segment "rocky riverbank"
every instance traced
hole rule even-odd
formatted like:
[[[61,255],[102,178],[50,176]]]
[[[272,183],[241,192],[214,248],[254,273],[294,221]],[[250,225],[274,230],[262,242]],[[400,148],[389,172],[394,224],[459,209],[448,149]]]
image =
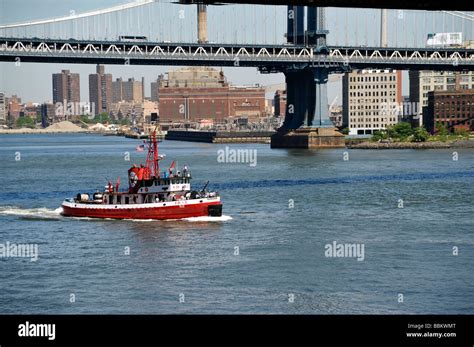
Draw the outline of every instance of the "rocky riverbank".
[[[354,149],[435,149],[458,148],[474,148],[474,140],[457,140],[455,141],[451,141],[443,142],[439,141],[421,142],[376,142],[366,141],[357,143],[355,142],[351,142],[347,143],[347,148]]]

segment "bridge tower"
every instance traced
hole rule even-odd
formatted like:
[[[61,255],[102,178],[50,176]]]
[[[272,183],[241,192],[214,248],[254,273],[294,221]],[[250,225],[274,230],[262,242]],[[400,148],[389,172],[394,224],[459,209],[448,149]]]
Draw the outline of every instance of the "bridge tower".
[[[304,6],[288,6],[287,17],[287,42],[295,45],[304,44],[305,35],[304,30],[304,14],[305,10]]]
[[[282,126],[272,138],[271,143],[271,148],[307,148],[344,147],[344,137],[335,128],[329,117],[329,111],[327,93],[327,83],[332,68],[313,64],[298,68],[291,67],[284,70],[287,89],[287,102],[284,122]],[[303,44],[313,50],[316,54],[327,55],[328,51],[326,43],[326,36],[328,32],[325,28],[325,8],[311,6],[307,7],[307,17],[306,30],[303,35],[299,34],[303,31],[304,15],[304,10],[289,6],[288,11],[288,32],[287,37],[288,43],[299,45]]]

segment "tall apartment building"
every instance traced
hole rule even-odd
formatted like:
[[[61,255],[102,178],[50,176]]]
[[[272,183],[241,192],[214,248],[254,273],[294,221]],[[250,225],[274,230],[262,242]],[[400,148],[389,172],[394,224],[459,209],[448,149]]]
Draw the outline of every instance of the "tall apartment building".
[[[68,70],[62,70],[61,73],[56,73],[52,75],[53,97],[53,103],[59,103],[57,102],[66,103],[80,103],[80,75],[77,73],[72,73]]]
[[[117,81],[112,82],[112,102],[116,103],[121,101],[134,102],[142,102],[144,99],[144,77],[141,81],[137,81],[133,78],[129,78],[128,81],[123,81],[121,77],[115,80]]]
[[[105,69],[103,65],[97,65],[95,74],[89,74],[89,98],[91,103],[93,103],[96,116],[104,112],[109,112],[112,101],[112,74],[105,74]]]
[[[418,114],[420,117],[420,124],[425,125],[426,122],[423,120],[423,116],[426,112],[426,108],[428,105],[428,93],[431,91],[450,91],[472,89],[474,88],[474,71],[463,71],[459,72],[449,71],[409,71],[409,97],[410,103],[418,105],[417,110]]]
[[[343,80],[343,127],[349,128],[349,135],[362,135],[373,134],[374,131],[384,129],[399,122],[399,110],[402,98],[401,85],[401,70],[358,70],[345,74]]]
[[[0,92],[0,125],[5,125],[7,122],[6,101],[5,94],[2,92]]]

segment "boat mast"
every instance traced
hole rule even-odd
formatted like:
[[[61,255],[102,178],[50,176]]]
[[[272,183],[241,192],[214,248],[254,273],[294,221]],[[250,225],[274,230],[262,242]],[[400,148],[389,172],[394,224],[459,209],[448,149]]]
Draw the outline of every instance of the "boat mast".
[[[154,173],[154,177],[159,178],[160,172],[159,174],[158,155],[158,144],[156,136],[156,127],[152,134],[152,138],[154,150],[154,159],[153,157],[154,170],[153,175]]]
[[[148,144],[148,152],[146,164],[147,169],[147,173],[148,179],[153,177],[158,178],[159,178],[158,152],[158,145],[156,137],[156,127],[155,129],[150,135],[150,140]]]

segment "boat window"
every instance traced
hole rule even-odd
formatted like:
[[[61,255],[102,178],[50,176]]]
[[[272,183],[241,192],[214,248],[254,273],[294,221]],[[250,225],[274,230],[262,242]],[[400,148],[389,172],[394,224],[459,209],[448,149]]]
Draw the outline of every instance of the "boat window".
[[[109,204],[113,204],[113,195],[109,195]]]
[[[121,204],[121,196],[119,195],[117,195],[117,204]]]
[[[125,204],[129,204],[129,197],[127,197],[129,196],[125,197]]]
[[[151,178],[150,180],[146,180],[145,182],[145,186],[149,187],[153,185],[153,181]]]

